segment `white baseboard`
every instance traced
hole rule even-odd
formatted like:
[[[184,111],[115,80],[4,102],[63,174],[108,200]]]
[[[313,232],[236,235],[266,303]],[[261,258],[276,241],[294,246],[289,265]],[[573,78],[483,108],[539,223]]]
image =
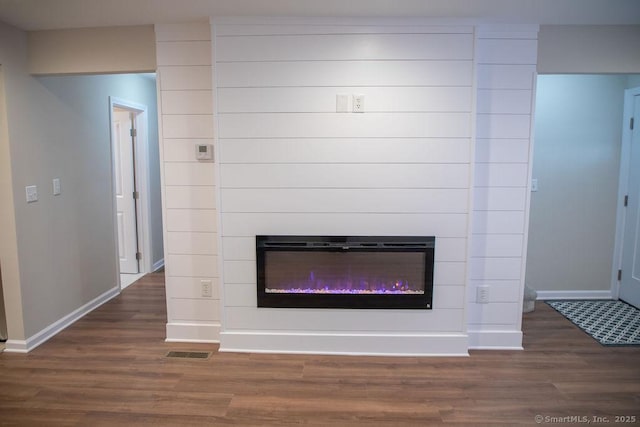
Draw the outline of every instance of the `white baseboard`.
[[[493,331],[489,330],[485,331],[479,331],[468,331],[469,339],[469,349],[480,350],[523,350],[522,343],[523,333],[519,331]]]
[[[611,290],[582,290],[580,291],[537,291],[537,300],[556,300],[589,299],[614,299]]]
[[[242,331],[226,331],[221,333],[220,351],[227,352],[273,353],[300,354],[355,355],[378,356],[468,356],[468,338],[466,334],[407,334],[403,335],[381,334],[360,334],[320,333]]]
[[[110,300],[118,295],[121,290],[116,286],[95,298],[89,302],[30,337],[25,340],[7,340],[5,352],[26,353],[34,349],[54,336],[87,314]]]
[[[152,272],[156,272],[165,266],[164,258],[155,262],[152,267]]]
[[[166,342],[183,342],[206,343],[216,343],[220,342],[220,335],[221,325],[218,323],[208,324],[180,323],[172,322],[166,324]]]

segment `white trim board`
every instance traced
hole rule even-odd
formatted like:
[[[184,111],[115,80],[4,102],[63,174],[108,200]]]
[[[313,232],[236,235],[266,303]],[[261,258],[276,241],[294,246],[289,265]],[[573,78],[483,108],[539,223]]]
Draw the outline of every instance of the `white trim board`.
[[[581,290],[577,291],[537,291],[537,296],[536,300],[570,300],[593,299],[614,299],[611,290]]]
[[[166,324],[166,337],[165,342],[187,342],[210,343],[219,343],[221,327],[219,323],[215,324],[209,323],[205,324],[199,323],[187,323],[171,322]]]
[[[473,331],[468,331],[469,339],[469,350],[523,350],[522,342],[523,334],[521,331],[493,331],[489,330],[483,331],[477,330]]]
[[[5,352],[23,353],[27,353],[37,347],[68,327],[87,314],[119,295],[120,289],[118,285],[105,292],[74,311],[43,329],[39,332],[30,337],[25,340],[7,340]]]
[[[293,333],[276,331],[272,332],[256,331],[226,331],[221,333],[220,352],[239,352],[293,354],[359,355],[370,356],[468,356],[468,336],[463,333],[439,334],[386,334],[310,333],[305,332]]]

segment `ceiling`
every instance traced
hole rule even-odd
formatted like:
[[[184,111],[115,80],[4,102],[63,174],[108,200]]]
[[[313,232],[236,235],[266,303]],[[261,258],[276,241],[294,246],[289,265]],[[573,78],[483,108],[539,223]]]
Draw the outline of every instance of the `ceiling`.
[[[640,24],[640,0],[0,0],[0,20],[24,30],[35,30],[111,26],[136,25],[204,20],[211,16],[286,16],[309,17],[376,17],[451,18],[478,20],[483,22],[498,23],[612,25]]]

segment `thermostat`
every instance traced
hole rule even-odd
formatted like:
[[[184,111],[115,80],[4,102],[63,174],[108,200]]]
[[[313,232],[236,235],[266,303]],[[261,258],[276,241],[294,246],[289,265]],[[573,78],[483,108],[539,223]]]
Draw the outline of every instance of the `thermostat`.
[[[213,145],[209,144],[197,144],[196,147],[196,159],[199,160],[213,160]]]

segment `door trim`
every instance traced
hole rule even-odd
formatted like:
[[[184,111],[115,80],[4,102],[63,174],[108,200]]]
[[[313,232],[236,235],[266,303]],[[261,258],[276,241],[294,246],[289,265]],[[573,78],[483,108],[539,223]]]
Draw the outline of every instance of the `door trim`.
[[[619,299],[620,283],[618,280],[618,270],[622,268],[622,249],[624,233],[626,210],[624,206],[624,198],[628,191],[628,183],[630,171],[632,132],[629,126],[630,121],[634,111],[634,96],[640,96],[640,87],[630,89],[626,89],[624,97],[624,106],[622,128],[622,136],[620,158],[620,169],[618,191],[616,217],[616,226],[614,246],[614,250],[611,277],[611,293],[614,299]]]
[[[152,257],[150,213],[150,202],[149,197],[150,189],[148,141],[148,107],[144,105],[117,97],[109,96],[109,126],[111,135],[112,115],[114,107],[122,108],[133,112],[135,116],[135,126],[137,130],[136,144],[134,144],[135,156],[135,162],[134,166],[136,170],[135,178],[136,182],[136,187],[139,192],[138,209],[136,209],[138,242],[142,255],[139,266],[140,272],[145,274],[152,271]],[[114,249],[117,254],[117,221],[116,216],[114,156],[113,136],[112,134],[110,139],[111,149],[111,181],[113,200],[113,213],[114,233],[116,233],[116,245]],[[118,283],[120,287],[120,268],[117,264]]]

